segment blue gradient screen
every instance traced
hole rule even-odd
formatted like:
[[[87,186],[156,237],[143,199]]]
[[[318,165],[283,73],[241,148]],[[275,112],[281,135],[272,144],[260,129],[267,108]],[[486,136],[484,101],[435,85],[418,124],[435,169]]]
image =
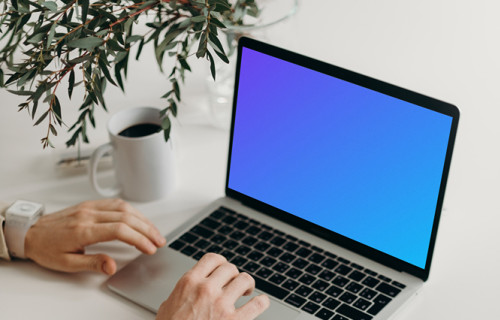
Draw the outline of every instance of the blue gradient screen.
[[[425,267],[452,121],[451,117],[339,79],[244,47],[242,54],[228,183],[229,188],[287,212],[421,268]]]

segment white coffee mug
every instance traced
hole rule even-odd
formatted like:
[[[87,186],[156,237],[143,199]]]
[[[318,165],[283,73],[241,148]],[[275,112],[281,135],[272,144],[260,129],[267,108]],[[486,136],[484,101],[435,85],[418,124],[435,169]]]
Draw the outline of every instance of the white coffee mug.
[[[121,111],[113,115],[109,121],[107,127],[111,142],[98,147],[94,152],[90,161],[90,178],[93,188],[101,195],[107,197],[120,196],[127,200],[140,202],[156,200],[166,196],[174,187],[175,181],[174,158],[171,139],[165,142],[161,125],[160,110],[150,107],[140,107]],[[112,154],[114,168],[117,182],[117,186],[113,188],[104,188],[99,185],[97,179],[97,169],[98,163],[102,156],[108,153]],[[145,125],[143,124],[156,125],[160,127],[153,133],[141,136],[134,135],[130,136],[124,136],[124,129],[137,129],[137,125]]]

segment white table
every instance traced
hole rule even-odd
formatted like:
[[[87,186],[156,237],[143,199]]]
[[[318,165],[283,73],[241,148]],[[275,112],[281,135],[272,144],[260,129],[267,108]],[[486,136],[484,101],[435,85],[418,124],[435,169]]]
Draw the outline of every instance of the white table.
[[[430,278],[418,295],[398,314],[397,319],[491,319],[500,317],[497,306],[499,281],[496,273],[500,268],[499,244],[500,206],[498,201],[500,174],[500,102],[498,93],[500,89],[500,2],[495,0],[471,1],[460,0],[420,1],[383,0],[379,1],[303,0],[298,13],[291,19],[266,31],[266,39],[274,44],[456,104],[461,110],[462,115]],[[165,199],[152,203],[135,204],[166,234],[211,200],[223,194],[228,132],[212,127],[207,119],[208,114],[205,82],[208,66],[202,61],[193,63],[195,72],[189,76],[184,91],[184,102],[175,128],[179,177],[176,191]],[[45,270],[28,261],[16,261],[11,263],[0,262],[0,312],[2,319],[154,319],[153,314],[109,292],[104,285],[106,276],[93,274],[64,274]],[[63,150],[65,135],[56,141],[57,150],[42,150],[39,141],[46,127],[33,127],[28,115],[16,112],[20,99],[1,89],[0,144],[1,148],[0,199],[8,201],[21,198],[44,202],[50,212],[84,200],[96,198],[84,173],[60,171],[54,168],[54,154]],[[140,63],[132,62],[126,87],[127,95],[111,87],[106,94],[110,114],[121,108],[141,105],[163,106],[158,98],[165,92],[166,78],[158,73],[154,60],[142,58]],[[115,242],[89,247],[90,252],[102,251],[117,259],[120,268],[139,254],[136,249]],[[91,133],[92,149],[107,140],[104,126],[109,114],[98,112],[98,129]],[[69,122],[77,113],[66,108],[62,111]],[[76,93],[72,106],[77,109],[78,97]]]

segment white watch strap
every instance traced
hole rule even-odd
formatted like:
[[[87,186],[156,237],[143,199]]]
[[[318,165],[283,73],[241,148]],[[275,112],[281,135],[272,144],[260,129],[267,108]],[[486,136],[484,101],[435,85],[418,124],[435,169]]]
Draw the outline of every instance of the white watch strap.
[[[18,200],[6,210],[5,217],[6,215],[5,228],[5,238],[8,250],[11,256],[23,259],[26,259],[24,248],[26,234],[30,227],[36,222],[43,212],[43,205],[36,203],[22,200]]]
[[[0,216],[0,259],[10,260],[10,257],[5,240],[5,238],[3,230],[4,229],[3,227],[5,219],[1,213]]]

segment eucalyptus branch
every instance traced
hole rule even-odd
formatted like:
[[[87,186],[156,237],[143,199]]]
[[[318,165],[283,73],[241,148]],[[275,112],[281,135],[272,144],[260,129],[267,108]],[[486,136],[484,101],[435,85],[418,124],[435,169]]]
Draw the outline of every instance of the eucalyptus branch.
[[[97,105],[106,110],[104,95],[107,83],[125,90],[124,80],[127,76],[129,58],[133,47],[137,48],[135,59],[139,60],[143,47],[148,43],[152,43],[158,65],[161,71],[165,55],[176,60],[168,78],[172,87],[163,97],[167,106],[162,110],[165,139],[169,138],[171,116],[176,117],[181,99],[181,89],[186,73],[192,71],[187,59],[193,55],[199,58],[205,58],[209,63],[212,76],[215,80],[215,54],[223,61],[229,62],[219,39],[219,31],[229,25],[240,25],[246,15],[253,15],[259,12],[254,0],[235,0],[231,3],[226,0],[52,0],[5,0],[0,16],[1,34],[4,45],[0,52],[0,86],[9,88],[10,93],[27,97],[19,106],[19,110],[27,110],[36,125],[47,124],[47,133],[42,139],[42,147],[52,146],[50,139],[58,134],[56,127],[64,124],[59,100],[61,83],[67,79],[68,96],[71,100],[74,89],[79,86],[84,90],[83,99],[80,103],[78,119],[67,130],[72,134],[65,144],[71,146],[81,142],[88,142],[87,129],[89,125],[95,127],[94,111]],[[145,24],[148,28],[146,32],[136,33],[133,27],[141,17],[150,17]],[[39,102],[47,104],[47,108],[40,116],[36,115]],[[14,61],[14,56],[19,51],[24,57],[19,61]],[[196,53],[190,52],[194,44],[197,44]],[[81,75],[76,73],[76,69],[81,69]]]

